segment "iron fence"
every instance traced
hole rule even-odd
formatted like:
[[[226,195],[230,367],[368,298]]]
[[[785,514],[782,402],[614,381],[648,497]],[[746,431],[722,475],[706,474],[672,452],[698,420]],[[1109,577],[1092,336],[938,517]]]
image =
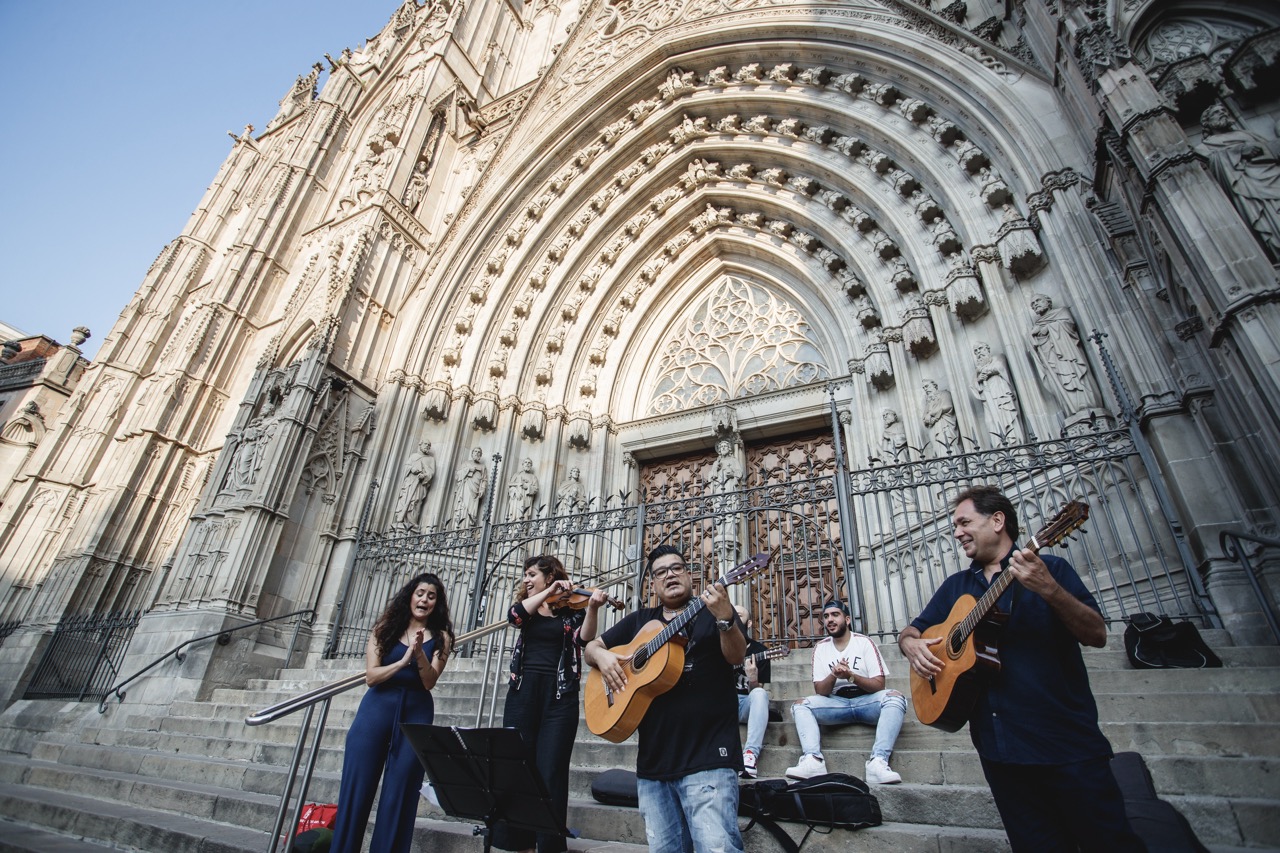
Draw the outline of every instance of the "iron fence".
[[[101,700],[117,677],[130,641],[142,615],[142,610],[124,612],[70,615],[63,618],[54,630],[24,694],[25,699],[46,699]]]
[[[1204,596],[1173,537],[1178,525],[1166,515],[1129,430],[1118,429],[1017,446],[867,468],[841,475],[819,476],[800,470],[795,480],[762,479],[763,485],[722,493],[710,481],[658,501],[621,494],[599,509],[507,522],[410,534],[368,535],[358,543],[350,594],[328,649],[331,657],[362,657],[369,629],[394,591],[417,571],[433,571],[442,578],[457,628],[470,629],[503,620],[527,555],[556,553],[579,585],[604,586],[636,607],[649,601],[641,576],[644,552],[665,541],[682,548],[696,577],[708,584],[754,553],[774,552],[770,570],[733,593],[753,613],[757,639],[803,647],[822,634],[819,609],[830,597],[850,600],[862,632],[882,638],[893,636],[920,611],[943,578],[967,563],[951,534],[951,500],[962,488],[979,483],[999,485],[1013,500],[1026,536],[1045,524],[1068,500],[1082,499],[1092,507],[1088,526],[1055,551],[1073,563],[1112,624],[1142,610],[1184,617],[1205,617]],[[847,489],[837,489],[837,476],[846,476]]]
[[[0,646],[3,646],[5,640],[22,626],[23,622],[19,620],[0,623]]]

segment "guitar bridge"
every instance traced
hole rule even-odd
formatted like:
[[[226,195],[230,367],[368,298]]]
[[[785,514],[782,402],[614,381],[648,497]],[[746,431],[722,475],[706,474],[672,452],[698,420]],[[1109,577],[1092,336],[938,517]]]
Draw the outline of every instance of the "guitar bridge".
[[[936,677],[929,677],[928,682],[930,687],[931,693],[936,695],[937,691]]]

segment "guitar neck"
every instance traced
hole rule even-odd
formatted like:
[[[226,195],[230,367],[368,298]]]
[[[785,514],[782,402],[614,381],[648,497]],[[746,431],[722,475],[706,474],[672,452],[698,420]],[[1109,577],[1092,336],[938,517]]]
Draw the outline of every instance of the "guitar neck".
[[[687,607],[661,631],[647,642],[643,647],[648,657],[656,653],[659,648],[673,637],[687,625],[705,606],[700,597],[695,596]]]
[[[983,621],[995,607],[998,601],[1016,578],[1005,568],[996,577],[986,592],[978,601],[970,612],[960,624],[961,635],[966,638],[976,629],[977,625]],[[1036,538],[1032,537],[1031,541],[1023,547],[1038,553],[1041,547]]]

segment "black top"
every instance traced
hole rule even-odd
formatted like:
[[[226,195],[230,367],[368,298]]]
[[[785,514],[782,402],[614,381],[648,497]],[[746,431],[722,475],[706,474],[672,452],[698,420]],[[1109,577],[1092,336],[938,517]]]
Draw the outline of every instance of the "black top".
[[[554,611],[552,617],[544,617],[537,613],[529,614],[522,601],[517,601],[509,610],[507,616],[509,624],[520,629],[511,660],[509,685],[511,690],[520,690],[526,663],[528,632],[530,625],[538,625],[537,630],[550,632],[553,625],[559,639],[555,647],[555,662],[551,668],[538,671],[556,672],[556,698],[578,689],[581,673],[581,645],[579,633],[586,615],[584,610],[563,609]]]
[[[970,735],[979,754],[988,761],[1034,765],[1063,764],[1112,755],[1111,745],[1099,729],[1097,709],[1078,641],[1072,636],[1044,599],[1013,582],[997,604],[997,609],[1010,615],[1007,625],[999,635],[998,650],[1001,666],[991,685],[980,693],[969,720]],[[975,561],[970,567],[947,578],[912,625],[921,631],[945,621],[958,598],[966,593],[979,599],[989,588],[982,566]],[[1070,563],[1058,556],[1040,555],[1059,586],[1093,609],[1100,609]],[[1009,555],[1005,556],[1001,570],[1007,570]]]
[[[734,672],[723,656],[714,616],[704,608],[683,628],[689,639],[682,676],[670,690],[654,698],[639,726],[637,776],[644,779],[669,781],[708,769],[723,768],[741,771],[742,767]],[[642,627],[655,619],[662,620],[662,607],[640,609],[627,615],[601,636],[604,646],[611,648],[631,642]]]
[[[537,672],[547,674],[555,674],[564,644],[564,629],[560,619],[553,617],[547,617],[535,612],[528,617],[522,632],[524,644],[523,667],[525,672]]]

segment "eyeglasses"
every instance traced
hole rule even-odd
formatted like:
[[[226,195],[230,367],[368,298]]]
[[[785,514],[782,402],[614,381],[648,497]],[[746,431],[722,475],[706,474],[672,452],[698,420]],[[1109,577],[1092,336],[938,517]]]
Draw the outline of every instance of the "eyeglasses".
[[[682,564],[677,564],[663,567],[655,567],[652,571],[652,577],[656,579],[666,578],[669,575],[678,575],[684,573],[688,567]]]

